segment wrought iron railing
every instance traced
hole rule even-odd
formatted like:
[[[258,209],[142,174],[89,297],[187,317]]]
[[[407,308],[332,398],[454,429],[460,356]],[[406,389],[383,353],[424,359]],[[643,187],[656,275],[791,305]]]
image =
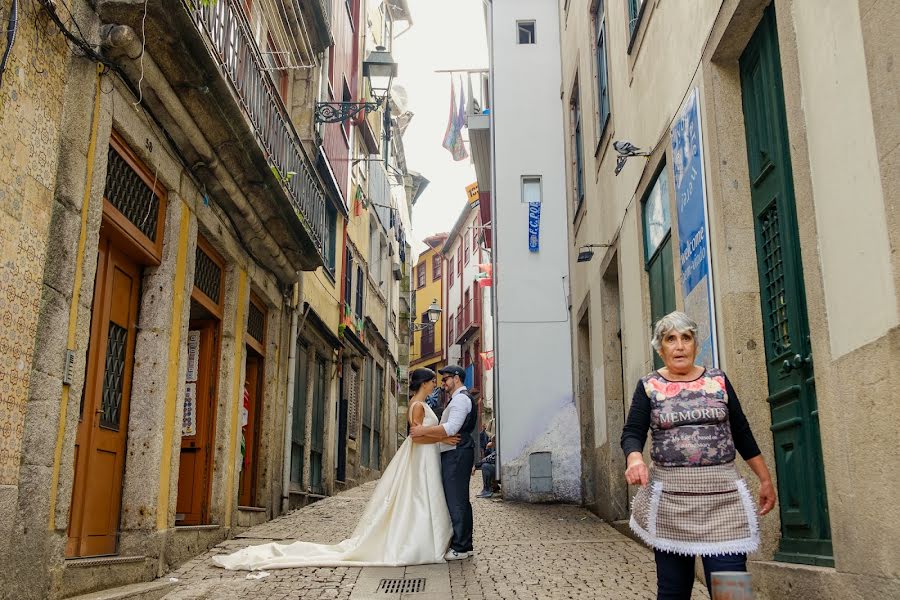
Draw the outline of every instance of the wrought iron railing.
[[[311,162],[306,154],[270,75],[238,2],[234,0],[217,0],[206,5],[188,0],[187,6],[198,29],[206,35],[222,71],[226,75],[254,129],[258,141],[266,158],[289,197],[295,214],[304,223],[321,255],[326,224],[324,193]]]

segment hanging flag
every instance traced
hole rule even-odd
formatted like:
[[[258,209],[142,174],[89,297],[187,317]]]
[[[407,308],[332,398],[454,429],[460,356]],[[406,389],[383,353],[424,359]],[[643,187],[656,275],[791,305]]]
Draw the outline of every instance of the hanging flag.
[[[479,354],[482,360],[484,370],[488,371],[492,369],[494,365],[494,360],[493,351],[484,352]]]
[[[483,263],[478,265],[479,273],[483,273],[490,278],[492,275],[492,263]]]
[[[458,135],[453,155],[455,161],[459,161],[468,158],[469,155],[466,149],[462,133],[465,123],[465,112],[466,108],[465,93],[464,87],[460,79],[460,97],[457,115],[457,123],[456,127]]]
[[[539,228],[540,222],[541,204],[538,202],[529,202],[528,225],[528,247],[531,252],[538,252],[539,248]]]
[[[460,161],[468,157],[462,137],[462,129],[465,119],[465,105],[464,92],[460,88],[460,101],[458,105],[456,101],[456,87],[451,77],[451,92],[450,109],[447,129],[442,144],[444,148],[451,152],[452,157],[456,161]]]

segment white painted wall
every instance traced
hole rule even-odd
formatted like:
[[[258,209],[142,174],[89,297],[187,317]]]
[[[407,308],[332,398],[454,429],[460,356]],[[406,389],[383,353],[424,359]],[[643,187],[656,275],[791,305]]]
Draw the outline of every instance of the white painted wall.
[[[493,0],[491,17],[493,107],[492,134],[494,145],[494,234],[497,338],[496,342],[497,396],[501,472],[505,497],[526,500],[551,499],[576,502],[581,501],[580,431],[573,391],[570,323],[566,292],[568,285],[567,222],[564,153],[564,123],[560,103],[560,51],[558,6],[546,0]],[[521,176],[541,175],[543,186],[539,253],[528,252],[528,206],[521,200]],[[552,452],[553,493],[548,497],[530,492],[529,456],[535,452]],[[536,21],[535,45],[517,44],[517,23],[520,19]]]

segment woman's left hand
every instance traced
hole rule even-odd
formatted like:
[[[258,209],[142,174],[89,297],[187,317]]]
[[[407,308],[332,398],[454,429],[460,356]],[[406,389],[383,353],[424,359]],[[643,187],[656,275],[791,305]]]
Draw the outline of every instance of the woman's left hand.
[[[759,505],[759,515],[761,516],[766,514],[773,509],[776,501],[776,495],[774,487],[771,480],[760,482],[759,497],[758,503]]]

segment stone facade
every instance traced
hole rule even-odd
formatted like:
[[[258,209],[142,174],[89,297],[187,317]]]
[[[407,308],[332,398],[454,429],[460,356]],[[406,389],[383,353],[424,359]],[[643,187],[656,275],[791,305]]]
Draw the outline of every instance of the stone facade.
[[[231,12],[238,3],[220,2],[192,12],[178,1],[147,7],[121,2],[75,2],[58,22],[47,17],[63,5],[34,3],[20,10],[18,37],[0,87],[0,426],[0,556],[6,566],[0,580],[0,598],[57,598],[155,578],[221,540],[335,489],[335,446],[343,341],[339,336],[342,251],[346,209],[333,209],[311,152],[291,127],[310,132],[312,100],[301,110],[279,86],[279,71],[269,75],[243,15]],[[305,439],[320,438],[322,485],[310,486],[312,441],[305,443],[304,478],[295,487],[291,479],[292,423],[300,337],[307,353]],[[82,520],[85,487],[111,481],[110,497],[122,499],[105,514],[112,551],[95,552],[73,537],[74,527],[90,536],[98,524]],[[79,454],[105,431],[118,431],[119,482],[98,477],[96,463],[81,471]],[[212,11],[237,26],[233,37],[246,48],[241,76],[222,67],[215,39],[207,28]],[[394,452],[397,391],[382,406],[386,433],[380,456],[383,466]],[[120,348],[98,315],[132,303]],[[327,292],[316,295],[311,282],[328,259],[330,233],[337,265]],[[192,471],[185,466],[202,420],[209,466]],[[324,359],[324,411],[312,419],[315,358]],[[66,45],[58,27],[69,27],[100,53],[88,58]],[[397,381],[400,328],[395,317],[392,352],[381,359]],[[196,520],[184,512],[192,493],[203,497]],[[241,100],[250,87],[272,103],[266,107]],[[193,346],[204,322],[212,333],[207,346]],[[196,397],[198,363],[209,401]],[[131,273],[130,295],[122,296],[120,273]],[[317,53],[328,47],[320,32],[310,38]],[[322,17],[315,7],[304,7],[306,23]],[[204,482],[190,488],[190,473],[204,473]],[[208,349],[209,355],[195,363],[197,347]],[[117,203],[117,193],[139,208]],[[255,23],[263,35],[271,24]]]
[[[895,417],[881,408],[891,403],[890,384],[897,364],[898,296],[896,154],[896,75],[889,66],[898,54],[897,15],[887,2],[804,2],[745,0],[682,4],[645,0],[633,16],[626,2],[570,1],[559,5],[562,38],[563,108],[569,116],[566,139],[569,174],[571,296],[577,396],[581,418],[586,500],[600,516],[612,520],[626,518],[630,493],[623,481],[624,463],[618,442],[634,383],[654,366],[648,339],[656,295],[646,248],[644,207],[662,175],[671,183],[663,199],[670,213],[674,309],[695,311],[683,293],[678,229],[679,199],[676,194],[672,129],[694,89],[699,103],[711,265],[719,364],[733,381],[778,488],[781,508],[760,521],[763,544],[750,563],[759,597],[863,598],[892,595],[898,583],[897,521],[890,498],[897,493]],[[748,101],[741,89],[753,83],[741,66],[752,63],[766,19],[774,19],[779,59],[771,70],[783,83],[785,148],[796,215],[796,233],[781,233],[800,258],[798,280],[806,295],[783,296],[807,314],[809,359],[772,359],[766,284],[759,267],[760,219],[754,212],[755,191],[747,145],[761,139],[745,112]],[[771,387],[797,368],[814,375],[817,412],[797,441],[789,444],[779,432],[786,430]],[[805,494],[813,494],[825,508],[826,534],[805,543],[818,549],[806,555],[785,545],[802,513]],[[825,484],[798,483],[807,471],[794,472],[785,457],[790,449],[814,453],[817,445],[822,449],[817,463]],[[629,158],[617,176],[615,140],[628,140],[650,155]],[[577,204],[576,144],[581,141],[584,203]],[[588,244],[601,244],[590,262],[576,263],[578,252]],[[866,466],[873,457],[884,466],[875,477],[868,476]],[[575,106],[581,109],[581,138],[576,137]]]

